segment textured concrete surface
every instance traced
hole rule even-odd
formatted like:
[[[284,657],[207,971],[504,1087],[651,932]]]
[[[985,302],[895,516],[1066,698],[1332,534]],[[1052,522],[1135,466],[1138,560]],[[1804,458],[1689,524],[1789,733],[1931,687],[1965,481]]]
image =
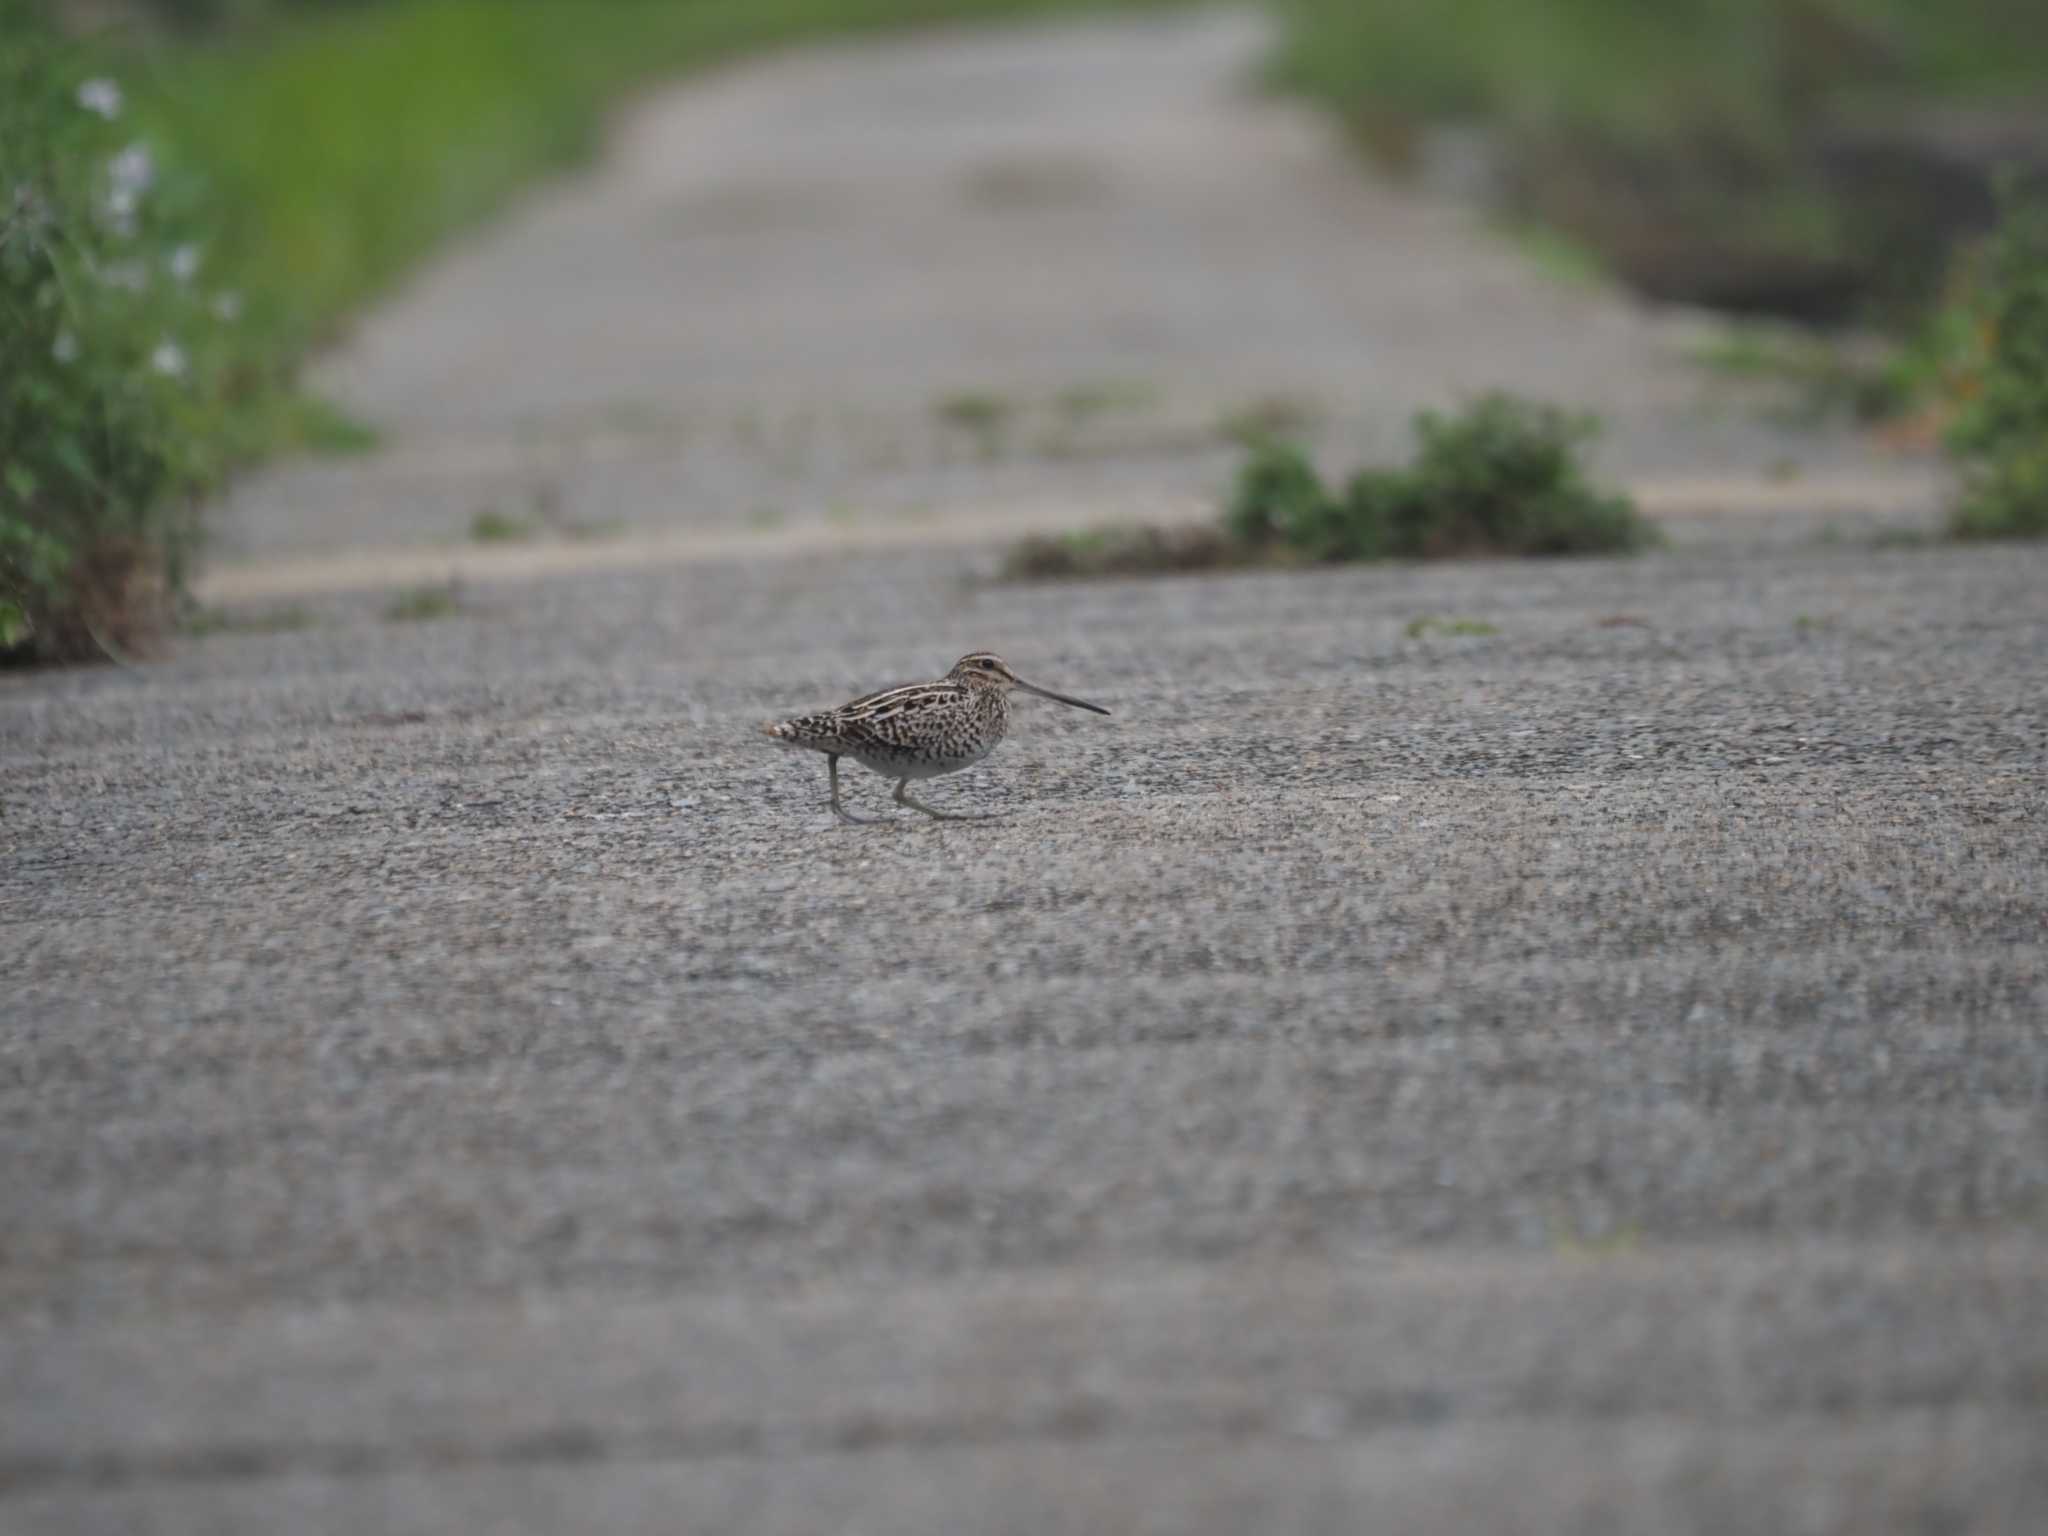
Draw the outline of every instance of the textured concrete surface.
[[[1635,563],[1371,571],[1071,588],[976,589],[964,556],[697,568],[543,585],[449,622],[216,638],[175,664],[6,685],[6,964],[0,1513],[22,1530],[1354,1530],[1363,1507],[1415,1528],[1782,1530],[2034,1530],[2043,1507],[2048,1267],[2048,911],[2042,554],[1814,547],[1773,560],[1706,547]],[[930,793],[1014,814],[987,825],[839,827],[825,814],[821,766],[756,746],[751,720],[944,662],[933,646],[876,636],[884,609],[902,631],[992,642],[1118,711],[1112,722],[1034,707],[995,758]],[[1407,636],[1424,614],[1485,616],[1495,637]]]
[[[1808,511],[1702,506],[1658,557],[1039,587],[990,586],[985,504],[945,502],[926,542],[702,546],[468,587],[440,622],[389,622],[383,593],[306,580],[311,628],[218,634],[148,667],[0,678],[0,1531],[447,1532],[2039,1531],[2048,1508],[2048,549],[1874,548],[1819,497]],[[1249,33],[1230,17],[808,55],[650,105],[643,121],[730,122],[665,152],[713,181],[774,180],[773,121],[901,168],[905,202],[947,180],[931,119],[1005,123],[1020,97],[1124,154],[1103,96],[1144,61],[1164,102],[1210,103]],[[301,572],[425,534],[455,444],[604,394],[603,356],[559,336],[561,378],[501,383],[463,297],[531,258],[533,314],[559,218],[669,160],[629,132],[623,161],[432,273],[333,367],[412,425],[385,461],[284,471],[249,490],[244,571]],[[930,798],[1011,813],[987,824],[835,825],[819,764],[762,745],[753,722],[938,669],[978,645],[1116,711],[1108,721],[1025,700],[1014,741]],[[942,472],[1053,504],[1093,473],[1193,496],[1199,464],[1133,436],[1089,459],[1017,450]],[[1099,326],[1022,351],[925,315],[904,360],[903,419],[930,413],[922,351],[1026,386],[1087,373]],[[1468,232],[1331,171],[1327,198],[1275,174],[1233,192],[1271,224],[1328,219],[1354,194],[1395,230],[1426,223],[1444,268],[1504,259]],[[1617,451],[1683,471],[1744,420],[1689,427],[1676,398],[1622,419]],[[734,322],[725,377],[781,398],[817,307],[776,336]],[[1174,288],[1173,245],[1104,243],[1103,293]],[[645,526],[667,535],[746,519],[704,490],[646,497]],[[1345,363],[1333,318],[1320,363],[1366,398],[1396,398],[1369,348]],[[1249,175],[1262,106],[1189,170]],[[818,260],[803,227],[748,237],[755,271]],[[1655,347],[1610,359],[1614,392],[1659,400]],[[1189,392],[1236,385],[1224,340],[1185,362]],[[1250,237],[1197,260],[1254,281],[1268,246]],[[679,393],[698,376],[650,344],[635,372]],[[719,301],[676,268],[662,325]],[[873,264],[839,293],[894,327]],[[852,370],[820,344],[819,387],[846,389]],[[850,496],[886,498],[889,473],[848,473]],[[881,810],[887,785],[856,773],[855,803]],[[1604,335],[1655,331],[1611,306]]]

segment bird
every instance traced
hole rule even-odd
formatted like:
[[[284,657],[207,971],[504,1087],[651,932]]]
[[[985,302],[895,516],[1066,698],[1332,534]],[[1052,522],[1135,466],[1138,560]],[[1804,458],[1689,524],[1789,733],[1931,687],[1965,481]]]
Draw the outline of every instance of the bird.
[[[828,766],[831,810],[842,821],[865,824],[878,819],[850,812],[841,802],[838,767],[842,755],[896,782],[893,802],[940,820],[984,819],[982,815],[943,810],[925,804],[909,794],[909,782],[962,770],[984,759],[1002,740],[1009,724],[1009,691],[1014,688],[1106,716],[1111,712],[1103,706],[1050,690],[1020,678],[1001,657],[987,650],[963,655],[941,680],[898,686],[858,698],[838,708],[761,725],[760,731],[785,746],[824,753]]]

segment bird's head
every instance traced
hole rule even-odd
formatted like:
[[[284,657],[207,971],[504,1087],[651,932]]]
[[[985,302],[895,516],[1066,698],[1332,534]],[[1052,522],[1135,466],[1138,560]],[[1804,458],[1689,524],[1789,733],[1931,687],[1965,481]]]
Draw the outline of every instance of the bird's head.
[[[968,654],[955,663],[948,675],[949,679],[970,688],[1005,691],[1016,688],[1068,705],[1107,715],[1109,711],[1102,706],[1061,694],[1026,681],[1017,675],[1001,657],[991,652],[981,651]]]

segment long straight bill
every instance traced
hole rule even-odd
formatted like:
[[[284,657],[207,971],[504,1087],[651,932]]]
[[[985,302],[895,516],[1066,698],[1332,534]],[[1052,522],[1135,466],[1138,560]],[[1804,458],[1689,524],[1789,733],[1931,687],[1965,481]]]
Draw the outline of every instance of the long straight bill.
[[[1058,693],[1018,679],[1017,685],[1030,692],[1060,703],[1109,716],[1110,711],[1102,706]]]

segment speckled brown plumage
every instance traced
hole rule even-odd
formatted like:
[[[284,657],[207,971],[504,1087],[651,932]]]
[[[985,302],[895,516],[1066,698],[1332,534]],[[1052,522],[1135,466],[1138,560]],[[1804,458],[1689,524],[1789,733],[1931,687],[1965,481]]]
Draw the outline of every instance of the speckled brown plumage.
[[[960,814],[932,809],[908,795],[908,781],[959,771],[985,758],[1005,736],[1009,720],[1008,692],[1014,687],[1106,716],[1108,709],[1024,682],[994,653],[974,652],[960,659],[942,680],[900,686],[858,698],[838,708],[765,725],[762,732],[786,745],[826,754],[833,812],[847,821],[867,820],[846,810],[840,801],[837,764],[842,755],[897,781],[894,801],[940,819],[961,819]]]

